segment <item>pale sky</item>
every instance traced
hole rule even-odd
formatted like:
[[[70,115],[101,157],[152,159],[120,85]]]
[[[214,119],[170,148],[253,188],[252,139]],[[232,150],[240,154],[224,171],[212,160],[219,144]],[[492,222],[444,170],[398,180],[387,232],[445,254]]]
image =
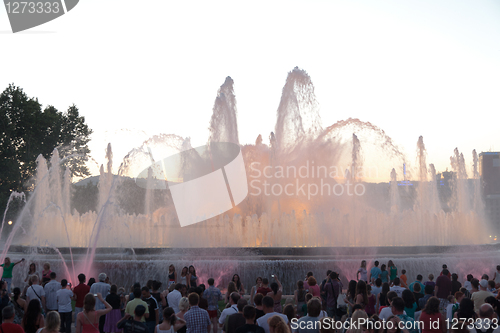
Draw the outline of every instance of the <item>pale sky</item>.
[[[149,136],[162,133],[191,137],[192,146],[204,145],[208,137],[208,127],[217,90],[228,75],[235,81],[240,144],[253,143],[260,133],[266,140],[276,123],[276,114],[287,73],[297,66],[307,71],[314,84],[324,128],[350,117],[370,122],[384,130],[407,155],[410,162],[415,162],[417,137],[423,135],[428,153],[428,163],[434,163],[439,172],[451,167],[448,160],[457,146],[471,165],[471,151],[500,151],[499,125],[500,117],[500,1],[490,0],[411,1],[407,0],[361,1],[168,1],[82,0],[72,11],[53,21],[21,33],[12,34],[5,10],[0,9],[0,35],[2,39],[0,89],[5,89],[11,83],[21,86],[29,96],[36,96],[43,105],[52,104],[62,111],[74,103],[95,133],[90,146],[97,163],[103,163],[106,143],[112,141],[115,159],[119,159]]]

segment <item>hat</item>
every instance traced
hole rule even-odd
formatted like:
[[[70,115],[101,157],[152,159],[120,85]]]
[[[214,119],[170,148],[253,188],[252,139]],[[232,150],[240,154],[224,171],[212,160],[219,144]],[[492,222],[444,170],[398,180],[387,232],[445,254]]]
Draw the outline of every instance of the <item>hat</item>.
[[[479,285],[483,288],[487,288],[488,286],[488,281],[484,279],[482,279],[479,283]]]
[[[134,314],[138,317],[142,317],[144,314],[146,310],[146,308],[142,305],[137,305],[135,309]]]
[[[104,282],[106,279],[107,275],[104,273],[100,273],[98,277],[98,278],[100,282]]]

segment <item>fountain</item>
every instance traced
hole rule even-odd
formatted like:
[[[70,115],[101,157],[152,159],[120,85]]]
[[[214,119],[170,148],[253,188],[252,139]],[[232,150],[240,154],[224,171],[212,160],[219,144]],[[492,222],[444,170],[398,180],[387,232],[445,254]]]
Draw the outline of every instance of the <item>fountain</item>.
[[[165,280],[170,262],[178,268],[193,263],[201,274],[201,282],[212,276],[223,285],[235,271],[245,278],[245,286],[251,286],[255,275],[269,275],[271,271],[280,275],[289,289],[305,270],[314,270],[321,277],[328,268],[336,267],[349,279],[362,258],[395,258],[403,254],[408,275],[438,271],[441,262],[440,255],[446,255],[448,265],[463,276],[472,271],[479,271],[496,266],[494,253],[486,252],[485,260],[478,264],[472,255],[465,265],[460,256],[467,256],[469,250],[459,250],[462,245],[474,246],[475,251],[491,251],[479,245],[489,242],[490,229],[484,215],[477,169],[477,153],[473,152],[473,178],[468,179],[464,155],[456,149],[450,161],[455,177],[451,187],[452,195],[446,203],[439,197],[435,166],[427,163],[423,137],[417,138],[417,167],[407,169],[407,158],[385,132],[373,124],[355,119],[344,120],[323,129],[313,85],[306,71],[296,68],[288,74],[277,113],[277,123],[267,146],[259,134],[255,143],[241,146],[247,173],[249,195],[240,205],[221,215],[188,227],[180,228],[168,187],[178,180],[168,179],[149,166],[165,157],[191,148],[190,139],[171,135],[155,136],[132,150],[122,161],[117,175],[111,174],[114,160],[111,143],[106,150],[106,165],[100,168],[98,202],[94,210],[81,213],[71,208],[71,174],[61,170],[58,151],[54,150],[49,166],[41,155],[37,160],[36,186],[3,245],[2,261],[13,244],[31,260],[39,263],[48,261],[73,282],[80,271],[88,274],[103,269],[110,273],[113,281],[130,284],[145,277]],[[231,142],[239,145],[236,102],[232,79],[227,77],[215,99],[208,142]],[[166,190],[155,189],[152,183],[166,182]],[[139,205],[139,212],[129,212],[131,203]],[[131,181],[146,169],[145,178]],[[15,280],[19,283],[22,273],[16,273]],[[373,183],[388,178],[390,183]],[[137,186],[142,179],[146,189]],[[19,198],[20,194],[13,194],[11,200]],[[412,173],[418,176],[410,183]]]

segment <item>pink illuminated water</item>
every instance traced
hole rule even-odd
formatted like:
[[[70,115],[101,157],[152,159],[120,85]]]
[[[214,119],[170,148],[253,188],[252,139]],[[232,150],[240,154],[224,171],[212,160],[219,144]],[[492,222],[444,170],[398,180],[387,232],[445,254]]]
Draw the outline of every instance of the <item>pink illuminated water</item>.
[[[111,143],[105,151],[106,163],[100,169],[98,206],[95,211],[80,213],[71,210],[71,175],[61,168],[57,149],[52,155],[49,168],[42,155],[37,160],[36,188],[3,245],[2,261],[12,243],[30,247],[69,248],[80,247],[89,249],[84,257],[74,261],[71,254],[71,269],[67,266],[63,269],[74,280],[78,265],[83,272],[91,273],[96,257],[96,249],[109,247],[124,248],[313,247],[360,247],[458,245],[481,244],[488,242],[490,226],[485,218],[477,169],[477,153],[473,152],[471,179],[467,176],[468,167],[464,155],[456,148],[449,162],[456,175],[452,189],[453,193],[446,205],[450,210],[445,211],[440,201],[435,167],[428,163],[423,136],[417,139],[417,164],[412,168],[407,158],[384,131],[372,123],[350,118],[324,128],[321,121],[319,106],[311,79],[305,71],[295,68],[288,74],[276,115],[275,131],[268,136],[256,133],[256,143],[241,146],[246,168],[250,194],[239,206],[224,214],[189,227],[180,228],[169,192],[165,191],[163,203],[159,206],[153,202],[154,192],[146,191],[143,214],[127,214],[120,206],[120,197],[128,195],[120,185],[129,177],[135,177],[154,162],[191,147],[190,139],[171,134],[154,136],[122,159],[113,155]],[[208,142],[231,142],[239,144],[236,101],[233,79],[228,77],[217,93],[210,121]],[[271,193],[267,195],[263,190],[266,181],[271,189],[298,188],[303,184],[308,193],[296,192],[292,195]],[[344,189],[342,195],[318,193],[320,189]],[[358,265],[358,259],[345,259],[341,265]],[[121,161],[118,174],[113,176],[113,161]],[[367,189],[362,195],[348,195],[349,190]],[[390,183],[374,186],[370,183],[390,178]],[[235,263],[230,269],[238,270],[239,264]],[[151,170],[147,182],[153,182]],[[256,187],[263,191],[255,196]],[[307,178],[299,170],[307,170]]]

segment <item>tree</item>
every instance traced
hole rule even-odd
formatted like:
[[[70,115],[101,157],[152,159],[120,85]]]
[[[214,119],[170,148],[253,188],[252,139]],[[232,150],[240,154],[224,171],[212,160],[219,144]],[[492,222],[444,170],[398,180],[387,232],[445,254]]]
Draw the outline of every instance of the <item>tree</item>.
[[[60,112],[54,107],[49,104],[42,112],[42,107],[37,98],[28,97],[20,87],[11,84],[0,95],[0,208],[4,208],[9,196],[12,191],[25,192],[33,188],[33,178],[36,168],[36,159],[40,153],[48,160],[54,148],[58,148],[60,158],[66,158],[62,164],[63,169],[69,167],[73,175],[80,177],[90,175],[89,171],[85,164],[88,159],[89,150],[88,145],[92,131],[85,122],[85,118],[79,115],[79,109],[74,105],[70,106],[66,112]]]

